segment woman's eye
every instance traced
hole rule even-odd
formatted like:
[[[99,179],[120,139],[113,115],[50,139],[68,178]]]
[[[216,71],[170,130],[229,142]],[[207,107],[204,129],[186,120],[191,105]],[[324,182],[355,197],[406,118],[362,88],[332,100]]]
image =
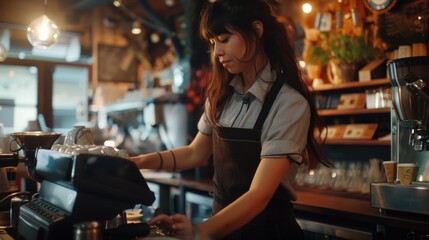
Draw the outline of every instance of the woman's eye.
[[[229,37],[220,37],[219,40],[221,43],[226,43],[229,39]]]

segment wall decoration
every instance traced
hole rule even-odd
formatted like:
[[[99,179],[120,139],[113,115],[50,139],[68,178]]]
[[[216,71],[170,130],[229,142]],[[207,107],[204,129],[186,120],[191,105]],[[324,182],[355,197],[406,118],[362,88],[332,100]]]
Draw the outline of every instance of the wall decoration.
[[[404,1],[402,0],[397,3],[394,8],[384,14],[378,16],[377,26],[379,30],[379,37],[388,45],[388,49],[395,49],[400,45],[407,44],[411,44],[415,42],[429,42],[429,15],[427,14],[429,10],[429,0],[424,0]]]
[[[132,48],[126,47],[103,45],[98,45],[98,66],[99,82],[124,82],[135,83],[137,80],[137,73],[138,61],[134,53]]]
[[[377,14],[383,13],[389,11],[395,4],[397,0],[364,0],[365,5],[368,9]]]

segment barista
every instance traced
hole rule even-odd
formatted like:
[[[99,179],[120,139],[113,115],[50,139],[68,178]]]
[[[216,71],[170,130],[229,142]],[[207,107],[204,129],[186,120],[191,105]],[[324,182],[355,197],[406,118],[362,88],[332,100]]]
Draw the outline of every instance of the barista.
[[[262,0],[226,0],[207,3],[202,12],[200,26],[200,35],[210,43],[211,49],[212,70],[210,75],[205,110],[198,124],[199,131],[190,145],[165,151],[130,157],[141,169],[182,170],[205,165],[212,154],[214,159],[213,216],[202,223],[193,226],[188,218],[180,213],[172,216],[160,215],[153,218],[150,223],[173,232],[175,237],[182,239],[192,239],[196,234],[212,239],[304,239],[303,233],[296,221],[293,212],[292,201],[296,200],[296,195],[292,187],[299,166],[317,160],[329,165],[314,134],[315,129],[321,130],[323,125],[308,91],[284,26],[276,20],[266,2]]]

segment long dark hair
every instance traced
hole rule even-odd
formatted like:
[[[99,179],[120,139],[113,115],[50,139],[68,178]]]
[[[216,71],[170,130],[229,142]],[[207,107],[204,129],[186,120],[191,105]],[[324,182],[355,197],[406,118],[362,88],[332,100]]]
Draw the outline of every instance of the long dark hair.
[[[276,73],[280,80],[284,81],[307,99],[311,112],[310,128],[307,135],[307,151],[311,166],[315,166],[316,160],[327,166],[331,166],[331,164],[327,159],[321,145],[320,133],[327,126],[317,113],[314,100],[305,82],[305,77],[298,64],[291,41],[283,24],[279,23],[273,15],[270,7],[264,0],[219,0],[208,4],[202,9],[199,29],[202,39],[208,40],[222,34],[231,32],[231,30],[236,31],[242,35],[246,42],[246,46],[253,46],[249,44],[256,44],[256,46],[262,46],[268,58],[272,68]],[[208,113],[208,117],[214,128],[219,126],[218,121],[221,113],[231,92],[229,84],[233,76],[218,62],[212,50],[211,53],[211,65],[212,69],[206,93],[210,106]],[[263,34],[259,39],[258,34],[252,26],[253,21],[258,21],[262,22],[264,29]],[[314,134],[317,129],[320,135]]]

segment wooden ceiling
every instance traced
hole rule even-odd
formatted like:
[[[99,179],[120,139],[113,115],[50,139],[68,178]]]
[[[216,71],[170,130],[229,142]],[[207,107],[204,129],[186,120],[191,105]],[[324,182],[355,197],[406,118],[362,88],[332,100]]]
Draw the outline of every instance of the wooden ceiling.
[[[173,28],[174,23],[173,19],[184,12],[183,2],[188,0],[121,0],[122,7],[118,8],[113,6],[113,0],[48,0],[45,11],[44,0],[20,0],[14,1],[0,0],[0,38],[3,30],[9,28],[11,39],[11,48],[15,48],[20,50],[27,49],[32,49],[26,38],[26,29],[30,22],[39,17],[45,13],[59,26],[62,32],[76,33],[82,35],[86,34],[91,31],[92,14],[95,9],[100,8],[109,8],[113,11],[117,11],[122,17],[124,21],[129,21],[130,23],[134,20],[139,19],[155,28],[161,25],[161,27]]]

